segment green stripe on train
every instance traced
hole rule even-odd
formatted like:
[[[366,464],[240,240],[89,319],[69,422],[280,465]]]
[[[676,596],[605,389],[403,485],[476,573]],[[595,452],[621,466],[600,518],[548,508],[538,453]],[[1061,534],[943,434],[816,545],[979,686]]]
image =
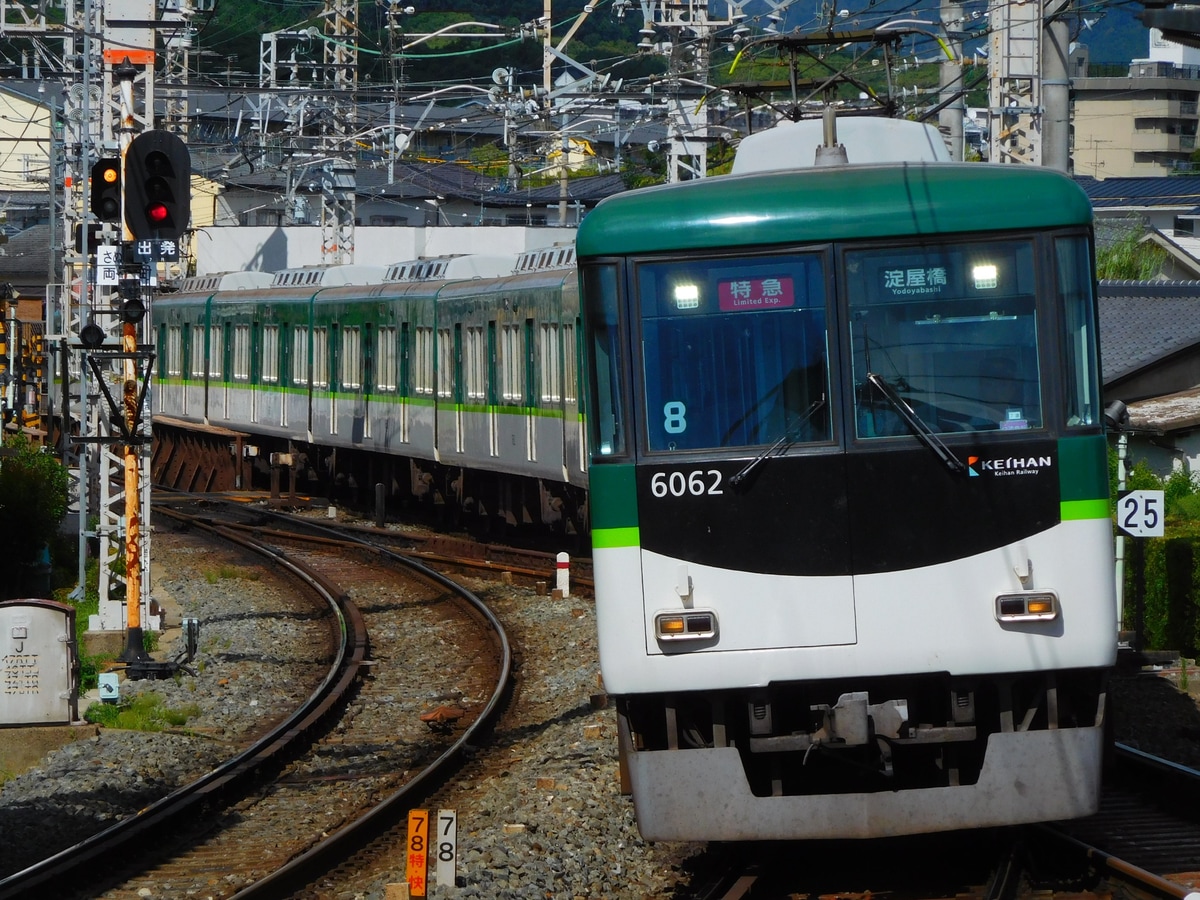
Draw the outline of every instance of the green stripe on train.
[[[1061,501],[1060,506],[1060,521],[1092,519],[1108,519],[1111,514],[1108,499],[1093,500]]]
[[[623,528],[592,529],[592,545],[594,550],[603,549],[611,549],[627,547],[640,547],[640,529],[636,527],[627,527]]]

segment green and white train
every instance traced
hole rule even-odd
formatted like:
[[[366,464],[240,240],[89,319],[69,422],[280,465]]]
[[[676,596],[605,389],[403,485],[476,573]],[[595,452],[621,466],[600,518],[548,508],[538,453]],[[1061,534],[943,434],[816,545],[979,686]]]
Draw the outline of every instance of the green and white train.
[[[1107,675],[1116,658],[1117,624],[1103,416],[1099,387],[1091,206],[1072,180],[1046,169],[944,162],[944,152],[913,162],[860,162],[870,150],[942,144],[914,123],[886,123],[886,135],[860,121],[845,130],[847,163],[788,169],[797,146],[810,156],[821,132],[784,130],[742,143],[750,172],[623,193],[601,203],[581,224],[576,245],[589,353],[590,512],[602,675],[616,702],[620,742],[643,835],[650,840],[723,840],[873,837],[1076,817],[1098,808]]]
[[[158,296],[151,310],[158,348],[153,395],[156,433],[176,426],[222,428],[250,436],[244,451],[255,455],[252,477],[266,486],[271,458],[299,463],[317,490],[343,496],[357,490],[365,503],[374,484],[385,484],[389,500],[426,502],[468,522],[544,525],[567,533],[586,534],[586,463],[581,405],[580,326],[573,248],[557,246],[510,257],[461,256],[419,260],[378,268],[351,266],[287,270],[270,276],[244,273],[190,279],[179,293]]]

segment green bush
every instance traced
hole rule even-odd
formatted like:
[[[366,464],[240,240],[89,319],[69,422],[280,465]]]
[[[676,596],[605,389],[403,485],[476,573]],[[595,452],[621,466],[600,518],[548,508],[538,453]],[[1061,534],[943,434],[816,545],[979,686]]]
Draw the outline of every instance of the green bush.
[[[1165,478],[1158,477],[1144,461],[1137,461],[1127,472],[1126,486],[1128,490],[1164,490],[1166,511],[1165,535],[1161,538],[1127,538],[1124,574],[1124,628],[1140,632],[1142,646],[1148,649],[1172,649],[1194,656],[1200,643],[1200,618],[1197,614],[1197,600],[1200,594],[1200,478],[1179,468]],[[1114,510],[1117,491],[1115,454],[1110,454],[1110,471]]]
[[[185,725],[188,719],[199,714],[200,710],[197,705],[191,704],[179,709],[170,708],[164,705],[163,696],[153,692],[146,692],[116,703],[92,703],[83,715],[86,721],[107,727],[143,731],[160,731],[166,728],[177,728]]]
[[[17,598],[27,591],[32,567],[39,563],[43,553],[54,544],[60,524],[67,510],[68,496],[68,471],[56,457],[30,442],[26,436],[18,434],[4,440],[4,453],[0,457],[0,547],[4,548],[6,565],[0,568],[0,598]]]

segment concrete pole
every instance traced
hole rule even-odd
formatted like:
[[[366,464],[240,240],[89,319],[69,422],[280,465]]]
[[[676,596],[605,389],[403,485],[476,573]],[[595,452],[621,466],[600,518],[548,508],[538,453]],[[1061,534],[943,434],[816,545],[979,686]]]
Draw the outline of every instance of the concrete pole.
[[[949,51],[953,58],[944,60],[940,67],[940,95],[943,103],[958,92],[957,98],[946,103],[939,114],[939,128],[945,137],[952,161],[964,160],[963,122],[965,111],[965,97],[961,93],[964,81],[960,35],[962,26],[956,20],[962,17],[963,5],[952,0],[942,0],[940,10],[941,18],[947,38]]]
[[[1044,111],[1042,127],[1042,165],[1067,174],[1070,170],[1070,147],[1069,113],[1070,91],[1069,64],[1069,25],[1067,18],[1071,0],[1052,0],[1046,3],[1043,20],[1042,59],[1042,98]]]

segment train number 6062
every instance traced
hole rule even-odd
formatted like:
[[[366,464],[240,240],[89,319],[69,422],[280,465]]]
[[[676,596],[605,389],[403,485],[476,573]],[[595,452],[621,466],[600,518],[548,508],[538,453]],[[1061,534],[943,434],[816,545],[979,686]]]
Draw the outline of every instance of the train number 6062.
[[[656,499],[668,496],[681,497],[688,493],[695,496],[710,495],[721,495],[722,474],[719,470],[711,469],[706,471],[698,469],[688,473],[677,471],[669,473],[659,472],[654,474],[651,480],[651,493]]]

